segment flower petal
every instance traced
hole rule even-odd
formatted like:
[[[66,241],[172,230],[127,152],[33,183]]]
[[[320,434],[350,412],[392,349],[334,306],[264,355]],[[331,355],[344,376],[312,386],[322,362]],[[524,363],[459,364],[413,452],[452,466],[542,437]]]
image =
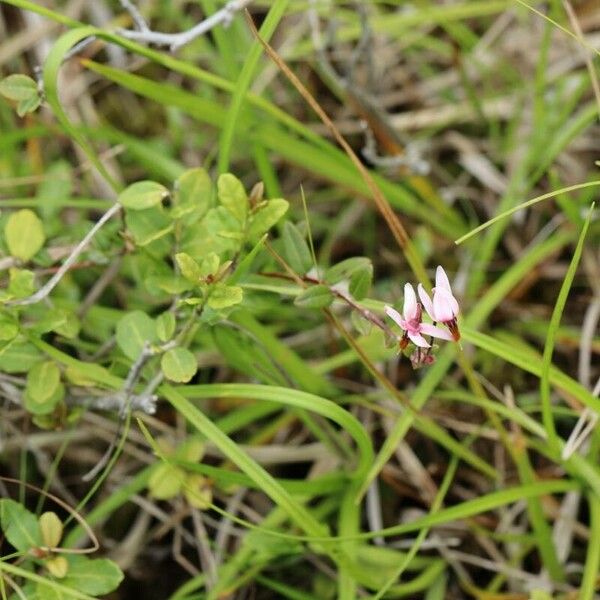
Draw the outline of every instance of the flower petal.
[[[427,323],[422,323],[420,328],[422,333],[428,335],[441,339],[452,341],[454,340],[452,334],[448,331]]]
[[[450,321],[455,318],[458,313],[458,304],[456,300],[449,291],[442,287],[436,287],[433,296],[433,307],[435,316],[437,321],[444,322]]]
[[[436,288],[442,288],[446,290],[451,293],[451,287],[446,273],[444,269],[439,265],[436,270]]]
[[[403,329],[406,329],[406,323],[400,314],[397,310],[390,306],[385,306],[384,310],[387,315],[399,326]]]
[[[419,297],[427,313],[431,319],[435,321],[432,301],[430,297],[425,290],[421,283],[418,286],[418,291]]]
[[[408,336],[415,345],[421,347],[426,348],[430,347],[429,343],[419,334],[416,334],[408,332]]]
[[[404,289],[404,301],[403,314],[404,318],[408,321],[414,320],[417,316],[418,309],[417,305],[416,296],[413,286],[409,283],[406,283]]]

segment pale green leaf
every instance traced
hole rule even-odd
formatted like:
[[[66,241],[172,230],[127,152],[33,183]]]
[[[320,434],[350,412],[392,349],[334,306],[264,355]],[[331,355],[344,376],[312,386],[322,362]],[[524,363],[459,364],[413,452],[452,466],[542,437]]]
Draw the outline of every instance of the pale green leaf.
[[[128,229],[131,233],[136,245],[142,247],[160,239],[167,235],[173,230],[174,224],[160,204],[143,210],[137,209],[126,210],[125,221]]]
[[[287,211],[289,207],[289,203],[283,199],[274,199],[268,201],[253,214],[248,229],[248,237],[250,241],[254,242],[275,225]]]
[[[104,595],[109,593],[117,588],[123,579],[123,573],[115,563],[108,559],[89,559],[81,555],[70,555],[68,559],[69,561],[69,569],[66,577],[60,581],[64,585],[76,589],[81,592],[95,596]]]
[[[116,331],[116,340],[118,345],[126,356],[132,360],[136,360],[139,356],[145,343],[153,343],[156,339],[156,330],[154,322],[147,314],[141,311],[133,311],[124,316],[117,324]]]
[[[41,534],[42,541],[44,545],[50,548],[58,547],[62,538],[63,532],[63,524],[57,515],[57,514],[51,511],[47,511],[40,516],[38,521]]]
[[[241,303],[243,299],[243,291],[241,287],[228,285],[219,283],[215,285],[211,292],[207,303],[209,307],[215,310],[223,309]]]
[[[34,402],[41,405],[46,403],[55,393],[60,383],[60,370],[54,361],[46,361],[36,364],[29,372],[27,378],[26,391],[30,399]]]
[[[38,95],[19,101],[16,108],[17,116],[22,117],[29,113],[34,112],[41,104],[41,99]]]
[[[0,94],[10,100],[17,101],[27,100],[38,96],[38,87],[36,82],[32,78],[22,74],[12,74],[0,81]]]
[[[0,499],[0,524],[6,538],[15,549],[21,552],[26,552],[32,548],[38,547],[43,543],[37,517],[26,509],[19,503],[10,499]]]
[[[23,398],[24,405],[27,411],[32,414],[37,416],[48,415],[53,412],[58,404],[64,399],[65,393],[65,387],[60,381],[53,391],[52,395],[42,400],[33,399],[28,390],[26,388]]]
[[[175,315],[170,311],[164,312],[156,318],[156,330],[159,341],[166,342],[171,339],[175,331],[176,323]]]
[[[219,202],[241,223],[245,222],[249,207],[249,203],[247,195],[242,183],[233,174],[226,173],[219,176],[217,183],[218,195]]]
[[[13,315],[7,314],[0,314],[0,342],[4,342],[9,341],[15,338],[18,333],[19,329],[18,323],[16,319]]]
[[[8,373],[26,373],[38,362],[42,359],[42,354],[34,345],[22,339],[16,338],[0,350],[0,371]]]
[[[24,261],[27,261],[35,255],[42,247],[45,241],[45,236],[42,223],[36,214],[31,209],[22,209],[11,214],[5,226],[5,237],[7,246],[11,255]]]
[[[175,255],[175,259],[181,273],[186,279],[192,283],[197,284],[199,283],[202,276],[202,273],[199,265],[190,255],[184,252],[180,252]]]
[[[198,365],[197,361],[193,353],[187,349],[182,347],[178,347],[169,350],[162,355],[161,362],[161,367],[164,374],[169,380],[180,383],[186,383],[190,381],[197,371]]]
[[[9,282],[8,291],[10,295],[15,298],[24,298],[31,295],[34,290],[34,280],[35,276],[33,272],[26,269],[18,269],[13,267],[9,271]]]
[[[172,218],[180,218],[184,216],[192,220],[196,220],[202,217],[210,207],[212,191],[212,183],[208,174],[203,168],[194,168],[183,173],[175,182],[174,206],[171,212]]]
[[[160,463],[153,471],[148,481],[148,489],[152,497],[161,500],[169,499],[175,497],[181,490],[185,476],[184,470],[168,463]]]
[[[145,210],[161,203],[164,198],[168,196],[168,190],[162,185],[153,181],[144,180],[134,183],[121,192],[118,198],[118,202],[126,208],[137,210]]]

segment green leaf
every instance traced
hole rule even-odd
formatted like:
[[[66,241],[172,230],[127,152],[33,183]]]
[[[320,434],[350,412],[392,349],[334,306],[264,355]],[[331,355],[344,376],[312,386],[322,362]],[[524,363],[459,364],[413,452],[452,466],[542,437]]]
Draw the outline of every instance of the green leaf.
[[[289,207],[289,203],[283,199],[274,199],[268,201],[253,214],[248,229],[248,237],[250,241],[254,242],[275,225],[287,211]]]
[[[24,405],[27,411],[32,414],[37,416],[48,415],[53,412],[58,404],[64,399],[65,393],[65,388],[63,384],[59,382],[59,383],[54,390],[52,395],[43,401],[34,400],[26,389],[24,396],[23,397]]]
[[[64,578],[68,572],[69,564],[67,560],[64,556],[58,555],[53,556],[45,561],[45,567],[51,575],[58,579]]]
[[[209,480],[201,474],[193,473],[186,478],[183,487],[184,494],[190,505],[200,510],[206,510],[210,508],[212,504],[213,497],[211,484]]]
[[[313,264],[312,256],[308,245],[304,237],[293,223],[288,221],[284,223],[283,232],[283,257],[292,269],[299,275],[304,275],[312,268]]]
[[[368,263],[354,271],[350,277],[349,292],[356,300],[361,300],[366,297],[370,290],[373,277],[373,267],[370,261]]]
[[[0,81],[0,94],[10,100],[17,101],[27,100],[38,96],[38,87],[36,81],[32,79],[32,78],[22,74],[12,74]]]
[[[61,372],[55,362],[51,361],[46,361],[41,363],[37,363],[30,371],[27,377],[26,392],[31,401],[39,405],[44,405],[55,393],[60,383]]]
[[[0,342],[4,342],[9,341],[15,338],[18,334],[19,330],[18,322],[14,316],[9,314],[0,314]]]
[[[65,310],[65,320],[53,328],[53,331],[62,336],[68,339],[73,339],[77,337],[81,328],[81,323],[78,317],[73,312]]]
[[[174,457],[180,460],[192,463],[196,463],[200,461],[204,455],[205,445],[202,439],[197,436],[190,436],[177,448],[174,454]]]
[[[199,266],[200,268],[200,277],[205,278],[211,275],[216,275],[219,269],[220,263],[219,257],[215,252],[211,252],[202,260]]]
[[[231,286],[221,283],[217,283],[212,289],[207,303],[209,307],[215,310],[223,309],[237,304],[241,303],[243,299],[243,291],[241,287],[237,286]]]
[[[186,252],[196,260],[201,261],[208,253],[213,252],[220,255],[226,252],[237,250],[240,246],[240,242],[242,235],[242,226],[223,205],[209,210],[201,221],[183,229],[179,248],[182,252]]]
[[[190,219],[196,220],[204,216],[210,207],[212,191],[212,183],[208,174],[203,168],[194,168],[183,173],[175,182],[174,206],[171,212],[171,216],[178,219],[184,216],[189,216]]]
[[[148,489],[152,497],[161,500],[169,499],[175,497],[181,490],[185,476],[185,472],[180,468],[164,462],[158,465],[152,473],[148,481]]]
[[[156,330],[154,322],[147,314],[141,311],[133,311],[121,318],[116,327],[116,340],[118,345],[126,356],[132,360],[136,360],[139,356],[146,342],[153,343],[156,339]]]
[[[144,283],[146,287],[151,294],[156,295],[162,291],[172,295],[175,294],[180,294],[191,289],[193,287],[188,280],[183,277],[174,275],[169,276],[164,275],[162,276],[151,276],[145,279]]]
[[[185,348],[181,347],[177,347],[167,351],[163,355],[161,359],[161,367],[164,374],[169,380],[180,383],[186,383],[190,381],[197,371],[198,365],[197,360],[192,352]]]
[[[42,101],[39,96],[31,96],[33,97],[19,101],[17,105],[16,111],[18,116],[22,117],[31,112],[33,112],[40,106]]]
[[[141,247],[145,246],[168,235],[174,229],[174,224],[160,204],[143,210],[137,209],[130,209],[126,211],[125,220],[128,229],[131,233],[136,244]]]
[[[42,545],[42,541],[41,534],[37,517],[26,509],[19,503],[10,499],[0,499],[0,524],[6,538],[15,549],[21,552],[26,552],[31,549]]]
[[[8,291],[10,295],[15,298],[23,298],[31,295],[34,290],[34,274],[31,270],[12,268],[9,271],[9,282]]]
[[[325,272],[325,282],[332,285],[351,278],[355,272],[370,268],[372,269],[371,261],[367,258],[363,257],[354,257],[345,260],[333,266]]]
[[[175,255],[175,259],[182,275],[191,283],[198,284],[203,276],[199,265],[190,255],[184,252],[180,252]]]
[[[84,593],[96,596],[107,594],[116,589],[123,579],[123,573],[115,563],[108,559],[89,559],[81,555],[71,555],[68,557],[69,563],[69,569],[65,578],[61,580],[62,584]]]
[[[52,331],[66,322],[67,318],[65,310],[57,308],[49,308],[36,323],[31,326],[30,330],[36,333],[43,334]]]
[[[319,309],[325,308],[331,305],[335,297],[329,287],[323,284],[318,284],[308,288],[295,298],[294,303],[295,305],[306,308]]]
[[[28,209],[22,209],[11,214],[5,226],[5,237],[7,246],[11,255],[24,261],[27,261],[35,255],[42,247],[45,241],[45,237],[42,222],[32,210]]]
[[[176,323],[175,315],[171,311],[167,311],[156,317],[156,333],[160,341],[165,342],[171,339],[175,331]]]
[[[27,373],[38,362],[42,359],[42,354],[34,345],[22,339],[17,338],[0,350],[0,371],[8,373]]]
[[[169,192],[164,186],[154,181],[145,180],[134,183],[121,192],[118,198],[118,202],[126,208],[137,210],[144,210],[160,204],[164,198],[168,196]]]
[[[218,197],[219,201],[240,223],[244,223],[246,219],[249,207],[249,203],[247,195],[242,183],[233,174],[226,173],[219,176],[217,183]]]
[[[63,532],[63,524],[55,512],[49,511],[41,514],[38,521],[41,534],[42,542],[46,547],[53,548],[58,547],[62,538]]]

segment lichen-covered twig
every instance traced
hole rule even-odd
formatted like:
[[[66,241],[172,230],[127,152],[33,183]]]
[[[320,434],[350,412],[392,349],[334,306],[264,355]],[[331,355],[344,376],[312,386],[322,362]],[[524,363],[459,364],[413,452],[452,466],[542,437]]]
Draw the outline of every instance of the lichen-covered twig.
[[[119,29],[118,33],[125,38],[142,43],[148,43],[167,47],[174,52],[219,25],[228,26],[236,13],[242,10],[250,4],[251,0],[231,0],[221,9],[186,31],[175,33],[163,33],[150,30],[138,11],[129,0],[121,0],[121,6],[130,13],[137,28],[136,30]]]

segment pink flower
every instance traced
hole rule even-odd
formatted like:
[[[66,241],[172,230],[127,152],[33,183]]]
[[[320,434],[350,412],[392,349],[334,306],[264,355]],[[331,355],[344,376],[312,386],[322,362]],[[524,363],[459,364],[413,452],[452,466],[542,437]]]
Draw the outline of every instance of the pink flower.
[[[447,275],[442,267],[438,266],[436,270],[436,285],[433,289],[433,301],[420,283],[418,287],[418,293],[421,301],[427,313],[434,322],[440,322],[446,325],[452,334],[452,340],[457,341],[461,338],[456,319],[459,312],[459,307],[458,302],[453,295]]]
[[[405,332],[400,342],[400,346],[402,349],[406,347],[409,339],[417,346],[423,348],[429,348],[430,344],[424,339],[423,334],[428,335],[442,339],[451,340],[454,338],[446,331],[427,323],[423,323],[421,319],[422,315],[422,311],[421,304],[417,302],[416,294],[412,285],[407,282],[404,289],[404,303],[402,315],[392,307],[386,305],[385,310],[386,314],[397,323],[400,328]]]

